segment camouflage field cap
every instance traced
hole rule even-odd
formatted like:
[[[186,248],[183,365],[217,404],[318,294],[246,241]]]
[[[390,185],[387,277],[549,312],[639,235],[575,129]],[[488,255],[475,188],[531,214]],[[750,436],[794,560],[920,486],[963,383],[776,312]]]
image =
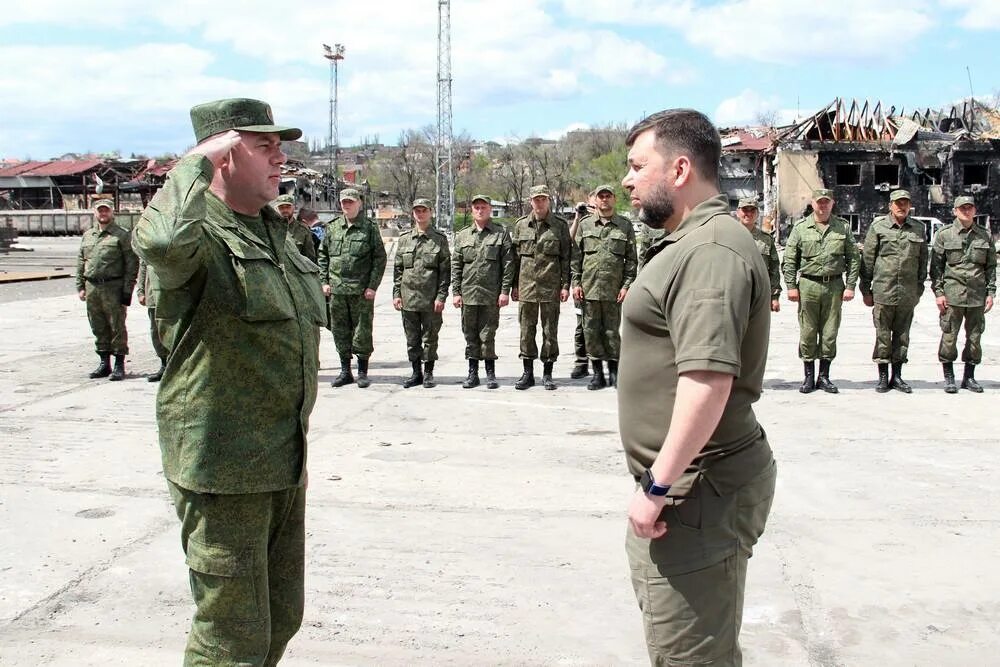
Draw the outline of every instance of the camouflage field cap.
[[[956,198],[954,204],[954,208],[958,208],[965,205],[971,205],[975,206],[975,201],[973,197],[969,196],[961,196]]]
[[[294,199],[292,195],[286,194],[282,194],[272,201],[272,205],[276,208],[282,205],[290,205],[294,206]]]
[[[470,203],[474,203],[477,201],[482,201],[488,204],[492,204],[491,198],[486,195],[481,194],[477,194],[471,198]]]
[[[815,202],[821,199],[828,199],[833,200],[833,194],[832,190],[825,188],[817,188],[812,191],[812,198]]]
[[[592,195],[596,196],[603,192],[607,192],[613,195],[616,193],[613,186],[609,184],[601,184],[592,191]]]
[[[551,196],[547,185],[535,185],[530,188],[529,196],[532,198],[543,196],[551,199]]]
[[[738,208],[744,208],[751,207],[755,209],[759,209],[759,205],[756,197],[746,197],[740,199],[738,203]]]
[[[243,98],[233,98],[209,102],[197,105],[191,109],[190,114],[196,139],[199,143],[211,136],[230,129],[242,131],[262,133],[277,133],[282,140],[297,140],[303,135],[301,129],[275,125],[271,107],[266,103],[258,100]]]
[[[891,192],[889,198],[890,202],[894,202],[900,199],[905,199],[910,200],[911,198],[909,191],[902,189],[898,189]]]
[[[433,209],[432,203],[429,199],[425,198],[418,198],[413,201],[411,209],[422,207],[429,209]]]
[[[101,207],[106,207],[113,211],[114,209],[114,204],[112,200],[107,198],[102,198],[93,202],[93,208],[96,212],[96,210]]]
[[[339,199],[341,201],[361,201],[362,198],[360,193],[357,189],[353,188],[346,188],[340,192]]]

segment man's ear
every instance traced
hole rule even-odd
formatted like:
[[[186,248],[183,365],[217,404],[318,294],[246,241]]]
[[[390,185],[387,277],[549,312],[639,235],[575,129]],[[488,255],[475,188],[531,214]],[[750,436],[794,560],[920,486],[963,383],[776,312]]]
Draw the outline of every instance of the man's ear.
[[[674,176],[674,187],[679,188],[691,181],[693,177],[693,166],[689,158],[683,154],[674,159],[671,165],[671,170]]]

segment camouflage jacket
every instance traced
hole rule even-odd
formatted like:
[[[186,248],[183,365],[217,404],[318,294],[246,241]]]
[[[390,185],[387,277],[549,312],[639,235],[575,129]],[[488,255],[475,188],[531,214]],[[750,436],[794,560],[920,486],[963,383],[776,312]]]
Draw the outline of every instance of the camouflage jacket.
[[[327,224],[325,234],[319,248],[318,261],[322,283],[330,285],[334,294],[353,295],[361,294],[367,289],[378,290],[386,267],[387,257],[378,227],[366,218],[362,212],[351,225],[344,216],[339,216]]]
[[[135,250],[155,270],[159,288],[156,315],[159,334],[170,354],[157,397],[157,418],[165,477],[181,487],[203,493],[257,493],[293,487],[305,483],[307,426],[317,393],[319,327],[327,321],[316,265],[303,258],[287,235],[287,224],[267,205],[258,217],[239,216],[209,190],[214,167],[206,158],[192,154],[178,162],[137,223],[134,233]]]
[[[754,239],[755,243],[763,258],[767,267],[770,280],[772,300],[777,298],[780,294],[781,290],[781,268],[778,253],[772,236],[764,232],[755,226],[751,233]]]
[[[452,293],[456,296],[461,296],[465,305],[496,305],[501,293],[509,295],[513,280],[513,256],[510,236],[504,227],[488,221],[481,231],[473,224],[455,234],[451,271]]]
[[[109,281],[120,279],[123,296],[130,296],[136,284],[138,269],[138,259],[133,250],[131,235],[112,220],[103,231],[97,223],[83,234],[76,269],[76,283],[77,291],[89,289],[88,280]]]
[[[981,226],[974,224],[967,230],[956,219],[953,224],[940,230],[936,235],[931,256],[930,272],[932,288],[936,296],[945,296],[949,305],[964,307],[976,307],[985,305],[986,296],[996,296],[996,276],[997,254],[992,244],[989,232]]]
[[[393,298],[402,298],[403,310],[412,311],[432,311],[435,301],[445,302],[448,295],[451,273],[451,256],[446,235],[430,227],[424,233],[415,227],[400,235],[396,245],[393,281]]]
[[[572,266],[572,284],[583,288],[584,298],[590,300],[615,301],[621,289],[630,287],[636,276],[637,270],[636,239],[631,223],[623,217],[615,215],[605,223],[597,215],[590,215],[581,219],[573,247]]]
[[[831,216],[825,231],[820,230],[812,214],[795,224],[786,242],[782,267],[787,289],[798,289],[798,276],[801,274],[813,276],[839,276],[846,273],[844,280],[846,290],[854,290],[858,280],[860,271],[860,261],[856,243],[847,221],[836,216]]]
[[[136,293],[136,297],[145,299],[145,307],[152,309],[156,307],[156,286],[155,271],[149,268],[148,264],[144,260],[140,260],[139,265]]]
[[[296,247],[303,256],[316,263],[318,259],[317,247],[312,233],[309,227],[299,220],[294,220],[288,223],[288,232]]]
[[[551,212],[546,219],[538,221],[533,213],[516,220],[511,233],[514,256],[514,284],[518,291],[518,300],[525,302],[546,302],[559,301],[559,292],[570,287],[572,241],[570,240],[567,222]]]
[[[928,269],[928,248],[925,237],[925,227],[909,217],[898,227],[891,216],[880,216],[873,221],[865,238],[861,272],[861,290],[864,295],[873,297],[875,302],[885,305],[916,306],[923,291]]]
[[[640,224],[640,232],[636,235],[637,241],[637,251],[638,269],[641,270],[645,263],[646,259],[646,254],[650,247],[657,241],[666,235],[666,230],[662,229],[653,229],[644,224]]]

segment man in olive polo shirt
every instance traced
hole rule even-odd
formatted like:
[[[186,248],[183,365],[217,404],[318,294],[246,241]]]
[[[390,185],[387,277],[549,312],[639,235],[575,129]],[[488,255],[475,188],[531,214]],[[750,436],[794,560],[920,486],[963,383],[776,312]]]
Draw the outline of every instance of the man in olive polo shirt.
[[[645,265],[624,300],[618,402],[620,431],[630,473],[639,487],[630,503],[626,546],[634,589],[643,617],[650,660],[655,665],[740,665],[741,655],[738,641],[748,558],[765,525],[774,491],[776,468],[768,441],[750,406],[760,397],[768,346],[771,286],[766,266],[751,236],[732,222],[726,197],[717,190],[721,137],[708,118],[692,109],[671,109],[651,115],[632,128],[627,138],[629,170],[622,183],[646,226],[666,229],[667,235],[651,245]]]

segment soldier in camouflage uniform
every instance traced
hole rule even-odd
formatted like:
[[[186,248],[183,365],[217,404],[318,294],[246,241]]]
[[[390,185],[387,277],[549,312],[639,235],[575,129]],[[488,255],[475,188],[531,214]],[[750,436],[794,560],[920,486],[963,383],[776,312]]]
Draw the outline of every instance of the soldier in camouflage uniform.
[[[302,621],[304,601],[304,541],[307,431],[317,389],[319,328],[325,320],[317,266],[300,255],[288,234],[288,226],[267,203],[278,193],[274,177],[285,160],[280,141],[298,139],[301,130],[275,126],[269,105],[255,100],[231,99],[198,105],[190,111],[198,145],[179,160],[137,223],[133,236],[137,253],[157,272],[157,323],[170,354],[157,397],[157,419],[164,471],[179,519],[191,590],[196,606],[184,660],[185,666],[275,666]]]
[[[114,222],[113,201],[101,198],[94,205],[96,224],[83,234],[77,263],[76,286],[79,299],[86,302],[87,314],[95,340],[95,347],[100,360],[99,366],[88,376],[93,379],[107,377],[112,381],[122,381],[125,374],[125,358],[128,353],[128,343],[126,325],[126,310],[130,304],[138,273],[138,259],[133,251],[130,234]],[[111,354],[116,356],[113,371],[110,364]]]
[[[378,227],[368,219],[362,209],[362,198],[360,192],[352,187],[341,191],[340,198],[343,214],[328,223],[323,240],[320,245],[318,261],[324,294],[330,296],[330,316],[331,326],[341,363],[341,373],[330,383],[334,388],[355,382],[351,369],[351,356],[356,354],[358,363],[357,387],[366,388],[371,384],[367,376],[369,359],[373,349],[373,337],[374,299],[386,267],[387,257]]]
[[[945,393],[957,393],[953,364],[958,357],[957,337],[964,320],[966,337],[962,355],[964,371],[961,387],[980,394],[983,390],[975,378],[975,366],[982,361],[981,337],[985,327],[985,314],[992,309],[996,290],[996,272],[997,258],[988,230],[974,223],[976,208],[974,198],[967,196],[956,197],[954,208],[955,219],[952,225],[937,232],[931,256],[931,282],[940,316],[942,335],[938,353],[945,379]]]
[[[152,344],[155,352],[160,361],[160,368],[146,378],[148,382],[160,382],[166,366],[168,351],[163,344],[156,323],[156,288],[155,273],[144,260],[140,260],[139,267],[136,294],[140,305],[146,306],[150,322],[150,332]]]
[[[751,233],[768,269],[771,286],[771,302],[770,307],[772,312],[780,312],[781,268],[779,256],[772,235],[756,225],[760,213],[756,196],[739,199],[736,216],[740,223]]]
[[[848,221],[831,214],[834,203],[832,190],[820,188],[812,192],[812,214],[795,224],[788,237],[785,249],[783,269],[789,300],[799,304],[798,313],[800,328],[799,355],[804,365],[804,380],[800,388],[801,393],[809,393],[817,389],[830,393],[838,393],[838,387],[829,379],[830,366],[837,353],[837,338],[841,321],[842,303],[853,300],[860,268],[858,251]],[[815,361],[819,359],[819,376],[815,377]]]
[[[873,359],[878,366],[879,377],[876,390],[882,394],[892,388],[910,394],[913,388],[901,378],[902,367],[907,361],[910,328],[915,308],[923,291],[928,269],[928,250],[924,225],[910,218],[911,198],[907,190],[895,190],[890,193],[890,215],[877,217],[869,227],[864,244],[861,271],[861,288],[865,305],[872,307],[876,334]],[[890,363],[892,370],[891,381],[888,373]]]
[[[301,221],[295,214],[294,196],[287,194],[283,194],[276,198],[272,203],[279,214],[289,225],[289,233],[300,253],[312,261],[317,262],[317,252],[313,237],[308,226]]]
[[[437,357],[438,337],[450,282],[450,254],[447,237],[431,226],[431,201],[421,198],[415,200],[412,207],[414,227],[400,235],[396,245],[393,282],[393,307],[401,313],[407,348],[407,354],[412,366],[412,374],[403,384],[404,389],[422,384],[426,388],[434,388],[433,370]],[[421,360],[425,364],[421,370]]]
[[[465,356],[469,363],[468,376],[462,388],[471,388],[480,385],[478,373],[479,361],[484,361],[488,389],[495,389],[499,386],[495,374],[495,336],[499,321],[499,309],[508,305],[513,278],[513,257],[510,236],[504,227],[491,222],[491,201],[487,195],[475,195],[471,201],[474,224],[457,232],[455,236],[451,270],[453,301],[454,306],[461,309],[462,330],[466,343]]]
[[[547,185],[535,185],[530,190],[532,213],[519,219],[514,223],[511,235],[514,248],[514,289],[511,296],[519,302],[520,350],[524,371],[514,388],[523,390],[535,385],[533,362],[539,355],[536,339],[537,326],[540,317],[542,328],[542,344],[540,357],[543,363],[543,386],[548,390],[557,389],[552,377],[553,366],[559,352],[557,336],[560,305],[568,299],[570,282],[571,242],[567,222],[550,211],[551,199]]]
[[[637,270],[641,271],[645,263],[645,255],[651,245],[667,234],[664,229],[653,229],[642,223],[638,234],[636,234],[637,242],[637,257],[638,263]]]
[[[574,347],[575,359],[574,366],[570,374],[570,379],[580,379],[589,375],[589,363],[587,355],[584,331],[584,305],[582,300],[574,298],[573,302],[576,319],[576,326],[574,332]],[[577,233],[581,220],[591,214],[596,208],[594,193],[590,193],[587,202],[579,202],[575,209],[574,219],[569,223],[569,236],[574,243],[574,249],[577,242]]]
[[[617,386],[618,362],[620,354],[620,342],[621,304],[637,274],[636,242],[633,227],[627,219],[615,213],[615,197],[613,185],[602,185],[594,190],[597,212],[580,220],[576,243],[573,248],[572,279],[574,299],[583,303],[584,334],[587,353],[594,370],[587,390],[598,390],[610,385]],[[605,380],[603,364],[607,362],[609,379]]]

